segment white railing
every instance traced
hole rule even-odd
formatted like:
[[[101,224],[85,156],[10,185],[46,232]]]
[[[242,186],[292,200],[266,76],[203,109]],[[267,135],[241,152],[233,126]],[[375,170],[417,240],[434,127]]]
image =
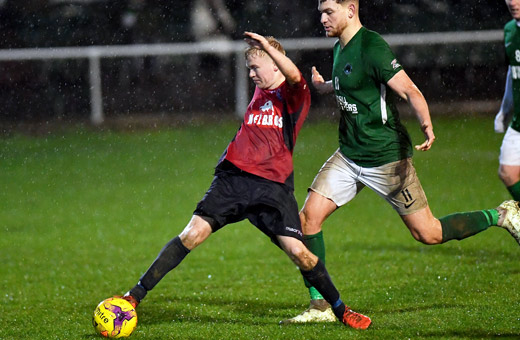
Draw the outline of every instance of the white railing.
[[[100,59],[105,58],[188,55],[195,54],[236,54],[235,105],[235,111],[237,115],[242,116],[247,106],[248,92],[247,72],[243,60],[243,54],[246,44],[241,41],[217,41],[213,42],[178,43],[164,44],[143,44],[120,46],[103,46],[19,49],[0,50],[0,61],[48,60],[53,59],[88,59],[91,103],[91,122],[98,125],[104,121]],[[482,31],[441,32],[406,34],[392,34],[383,36],[391,46],[416,45],[454,44],[477,42],[481,43],[502,41],[503,37],[503,30],[488,30]],[[308,50],[331,49],[336,39],[322,38],[301,38],[297,39],[282,39],[281,43],[287,51],[296,50]]]

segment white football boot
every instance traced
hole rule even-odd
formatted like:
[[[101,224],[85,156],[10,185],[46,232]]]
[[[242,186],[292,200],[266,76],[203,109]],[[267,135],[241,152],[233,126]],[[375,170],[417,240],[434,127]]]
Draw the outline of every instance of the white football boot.
[[[329,304],[324,300],[311,300],[309,308],[308,308],[300,314],[292,318],[280,321],[280,324],[299,323],[305,323],[328,322],[336,322],[338,321],[331,308]]]
[[[505,215],[503,220],[500,226],[508,230],[510,234],[514,237],[520,245],[520,209],[519,202],[511,200],[509,200],[502,203],[497,209],[505,211]]]

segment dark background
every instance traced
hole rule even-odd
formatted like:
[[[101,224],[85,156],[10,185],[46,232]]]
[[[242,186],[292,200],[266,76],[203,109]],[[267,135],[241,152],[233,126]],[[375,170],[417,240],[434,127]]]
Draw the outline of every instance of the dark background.
[[[0,49],[18,48],[167,43],[196,41],[190,17],[195,1],[155,0],[0,0]],[[102,66],[104,110],[107,116],[118,115],[159,113],[169,115],[191,112],[206,112],[210,114],[226,114],[234,110],[234,57],[223,58],[207,55],[187,57],[157,57],[102,59]],[[494,111],[502,95],[506,69],[502,44],[498,43],[399,47],[394,50],[407,72],[418,85],[435,111],[451,111],[461,103],[475,102],[488,104],[476,106],[483,111]],[[88,118],[90,110],[87,60],[0,62],[0,121],[39,121],[57,118]],[[366,1],[360,0],[361,21],[366,27],[382,34],[502,29],[505,23],[511,19],[504,1],[489,0],[443,1],[412,0],[390,1],[384,0]],[[235,23],[234,29],[227,31],[220,25],[222,35],[234,40],[241,39],[243,31],[248,30],[280,38],[323,37],[316,1],[253,1],[223,0]],[[311,65],[316,65],[324,75],[331,74],[331,51],[289,52],[309,81]],[[334,108],[334,101],[312,94],[315,108]],[[125,22],[130,16],[132,24]]]

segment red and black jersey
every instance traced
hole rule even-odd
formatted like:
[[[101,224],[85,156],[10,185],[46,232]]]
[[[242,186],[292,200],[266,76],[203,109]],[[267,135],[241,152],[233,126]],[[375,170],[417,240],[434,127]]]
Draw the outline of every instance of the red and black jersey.
[[[273,90],[264,90],[256,87],[254,95],[247,109],[244,119],[239,130],[227,148],[221,160],[227,160],[243,171],[270,180],[283,183],[293,189],[293,162],[292,155],[297,136],[309,111],[311,99],[309,88],[303,76],[298,84],[290,85],[286,82],[282,83],[279,87]]]

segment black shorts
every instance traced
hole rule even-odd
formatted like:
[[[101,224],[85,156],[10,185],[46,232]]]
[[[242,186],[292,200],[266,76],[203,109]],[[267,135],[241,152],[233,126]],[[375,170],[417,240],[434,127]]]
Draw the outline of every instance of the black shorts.
[[[273,242],[278,245],[277,235],[293,237],[303,241],[303,236],[298,211],[298,206],[292,190],[283,184],[268,180],[242,171],[229,164],[226,171],[216,171],[212,184],[202,199],[198,204],[194,214],[206,219],[210,224],[214,232],[228,224],[238,222],[247,218],[253,224],[265,234],[270,237]]]

